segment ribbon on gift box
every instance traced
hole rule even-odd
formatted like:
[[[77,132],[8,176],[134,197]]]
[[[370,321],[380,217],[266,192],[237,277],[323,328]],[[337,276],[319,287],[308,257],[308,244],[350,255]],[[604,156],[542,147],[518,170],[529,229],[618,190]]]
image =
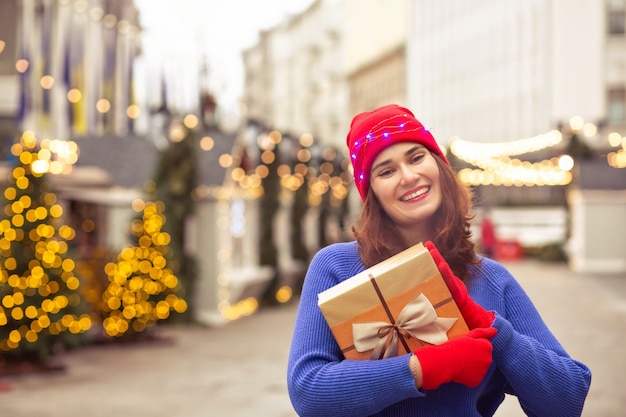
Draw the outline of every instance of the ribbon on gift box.
[[[442,318],[437,316],[435,308],[425,295],[421,294],[407,304],[395,320],[373,276],[369,275],[370,281],[375,289],[383,307],[387,314],[390,322],[366,322],[353,324],[353,335],[354,345],[357,351],[362,352],[372,350],[371,359],[379,359],[397,356],[400,341],[408,353],[410,350],[404,338],[412,337],[434,345],[441,344],[448,340],[447,332],[456,322],[458,318]]]

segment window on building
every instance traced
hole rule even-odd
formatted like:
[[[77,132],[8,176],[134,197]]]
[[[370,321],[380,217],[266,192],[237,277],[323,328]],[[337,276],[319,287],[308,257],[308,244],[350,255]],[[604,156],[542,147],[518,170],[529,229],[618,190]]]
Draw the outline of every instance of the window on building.
[[[608,0],[608,30],[609,34],[614,35],[624,35],[626,32],[626,0]]]
[[[610,124],[622,124],[626,122],[626,88],[623,86],[619,87],[615,87],[608,90],[608,120]]]

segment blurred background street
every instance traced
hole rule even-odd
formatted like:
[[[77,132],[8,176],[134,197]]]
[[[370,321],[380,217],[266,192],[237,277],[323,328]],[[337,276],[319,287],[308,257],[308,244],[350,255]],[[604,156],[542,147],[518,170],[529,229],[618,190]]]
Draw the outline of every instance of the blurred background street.
[[[96,416],[114,413],[159,416],[293,416],[285,389],[285,363],[297,300],[308,262],[316,251],[332,242],[352,240],[351,226],[361,206],[344,140],[354,114],[390,103],[405,105],[431,130],[461,180],[475,195],[475,216],[471,226],[477,250],[509,265],[531,294],[551,327],[572,355],[591,366],[594,376],[586,417],[622,416],[625,406],[623,345],[625,335],[626,223],[626,0],[264,0],[0,0],[0,347],[0,410],[9,416]],[[498,417],[521,415],[515,402],[507,400]],[[61,363],[64,372],[36,371]],[[18,365],[33,370],[15,374]],[[150,340],[155,327],[160,337]]]
[[[78,417],[83,416],[102,417],[120,414],[142,417],[193,417],[220,415],[236,417],[295,417],[286,389],[286,362],[297,303],[293,302],[287,305],[264,309],[254,315],[220,328],[187,325],[161,328],[163,340],[126,345],[96,346],[70,353],[65,358],[67,371],[38,375],[25,375],[0,379],[12,383],[12,390],[0,394],[3,415],[14,417]],[[572,273],[561,263],[556,264],[533,261],[504,263],[520,281],[533,300],[549,326],[573,357],[586,363],[593,371],[593,381],[583,417],[621,417],[626,403],[624,392],[626,363],[623,359],[623,347],[626,342],[626,276],[600,276]],[[495,415],[501,417],[525,416],[515,399],[509,397]]]

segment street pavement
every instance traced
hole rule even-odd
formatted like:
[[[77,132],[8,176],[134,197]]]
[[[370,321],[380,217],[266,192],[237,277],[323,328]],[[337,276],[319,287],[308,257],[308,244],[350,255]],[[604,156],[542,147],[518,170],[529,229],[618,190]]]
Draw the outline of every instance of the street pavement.
[[[142,417],[197,417],[218,416],[241,417],[295,417],[286,389],[286,363],[297,305],[293,302],[284,306],[264,308],[250,316],[219,327],[185,325],[159,327],[160,340],[139,343],[100,345],[85,347],[63,354],[60,360],[67,366],[64,371],[24,374],[0,378],[0,385],[8,385],[8,389],[0,392],[0,415],[8,417],[108,417],[115,415]],[[505,263],[532,298],[547,324],[572,356],[588,365],[593,373],[593,380],[583,417],[620,417],[626,415],[626,361],[624,353],[626,342],[626,275],[574,274],[565,264],[542,263],[531,259]],[[496,417],[516,417],[524,415],[515,399],[509,397],[496,413]]]

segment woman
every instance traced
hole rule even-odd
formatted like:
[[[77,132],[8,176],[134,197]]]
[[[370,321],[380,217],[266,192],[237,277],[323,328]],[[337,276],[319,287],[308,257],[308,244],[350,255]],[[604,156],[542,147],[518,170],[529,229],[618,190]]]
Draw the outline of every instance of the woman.
[[[292,404],[300,416],[463,416],[492,416],[507,393],[516,395],[529,416],[580,416],[589,389],[591,373],[585,365],[571,358],[546,326],[525,292],[505,268],[494,261],[476,255],[470,234],[471,200],[469,192],[462,186],[433,137],[408,109],[395,105],[388,105],[354,116],[347,139],[356,187],[363,201],[360,221],[353,229],[357,241],[334,244],[320,250],[311,261],[303,286],[288,363],[288,386]],[[345,360],[317,304],[317,294],[418,242],[424,242],[445,278],[470,330],[468,334],[436,346],[423,347],[410,354],[378,360],[355,361]]]

